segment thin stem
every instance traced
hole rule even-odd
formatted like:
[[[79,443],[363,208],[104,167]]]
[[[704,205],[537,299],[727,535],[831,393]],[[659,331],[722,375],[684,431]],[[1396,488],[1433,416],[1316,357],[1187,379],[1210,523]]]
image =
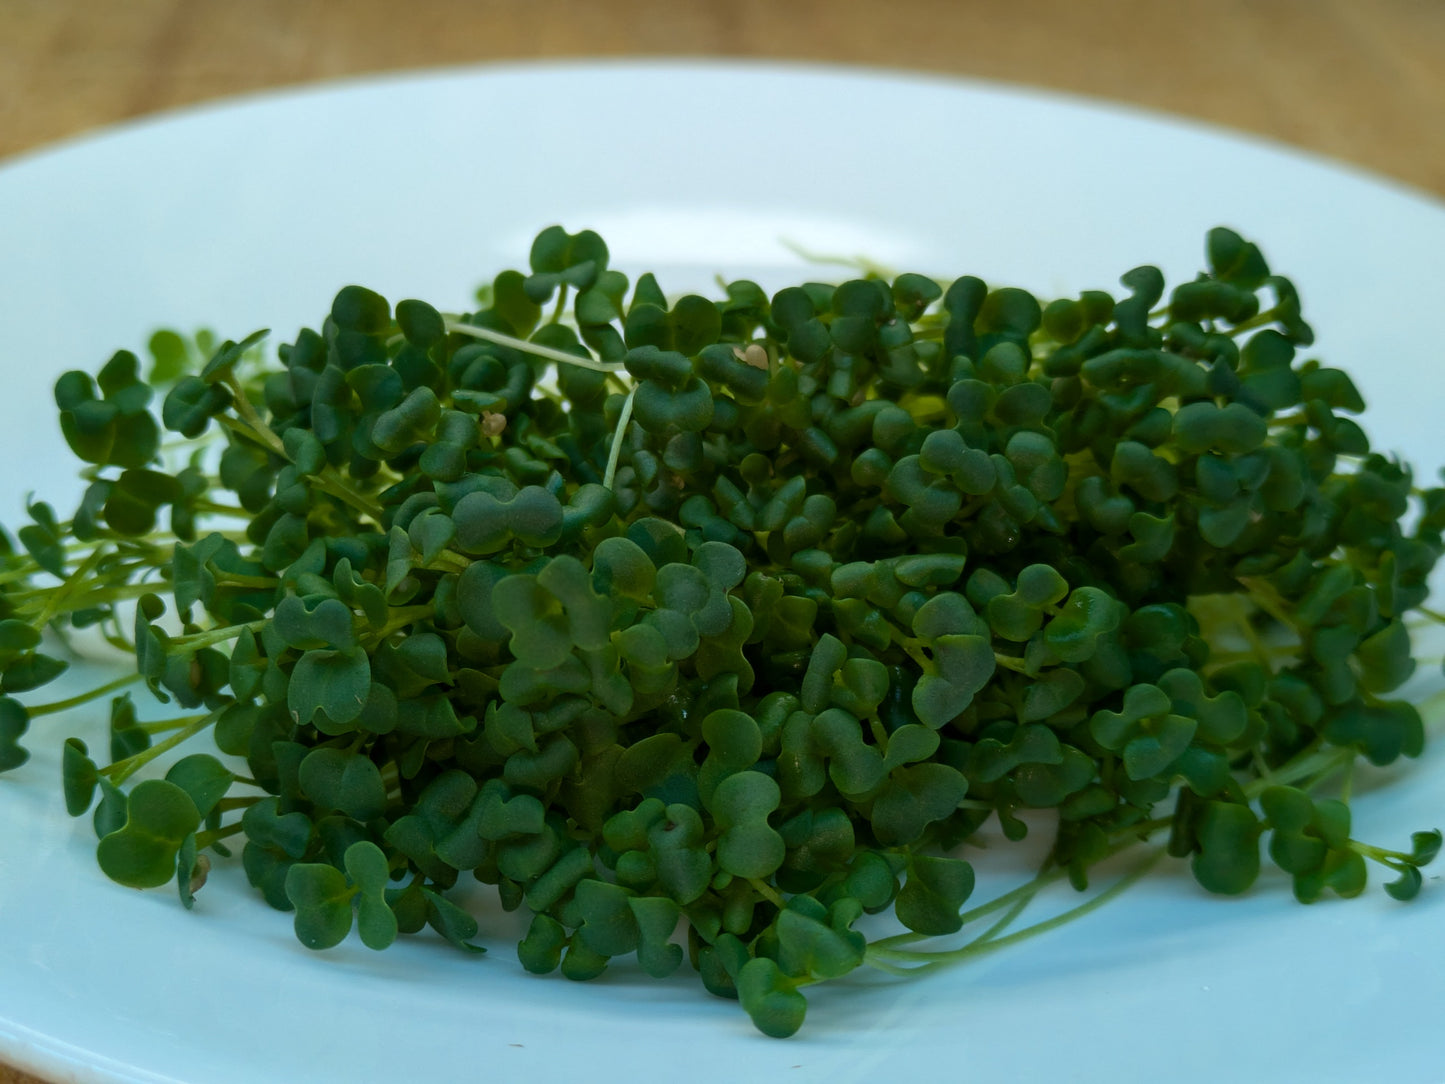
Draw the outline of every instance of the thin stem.
[[[1144,841],[1156,831],[1170,827],[1173,823],[1173,815],[1160,817],[1115,829],[1112,835],[1130,841],[1123,846],[1131,845],[1135,841]]]
[[[194,722],[196,716],[189,716],[174,719],[139,722],[134,725],[149,735],[164,734],[182,728]]]
[[[85,576],[97,566],[104,556],[103,548],[97,547],[80,564],[60,586],[51,592],[34,623],[41,627],[48,625],[53,616],[57,613],[62,602],[77,592]]]
[[[16,563],[0,573],[0,584],[27,580],[39,572],[45,571],[25,551],[9,554],[5,561]],[[114,541],[109,538],[102,537],[85,542],[70,542],[64,545],[67,562],[78,555],[84,554],[82,562],[89,560],[93,554]],[[58,526],[62,534],[72,531],[72,521],[66,521]],[[69,579],[81,567],[78,563],[64,578]]]
[[[112,783],[118,785],[152,760],[187,740],[213,723],[219,717],[219,712],[211,712],[206,714],[191,717],[184,728],[165,740],[149,748],[101,769],[100,774],[109,776]]]
[[[1273,674],[1274,670],[1270,653],[1251,623],[1246,600],[1238,596],[1232,596],[1235,611],[1236,625],[1241,631],[1255,655],[1256,659],[1267,673]]]
[[[621,410],[616,428],[613,434],[603,481],[604,489],[613,490],[616,471],[619,463],[622,446],[627,427],[630,422],[636,390],[635,385],[628,393]]]
[[[1156,850],[1111,886],[1092,898],[1058,915],[982,945],[975,952],[971,945],[964,958],[1020,942],[1038,934],[1052,930],[1090,913],[1121,894],[1147,874],[1167,853],[1161,848]]]
[[[449,549],[440,551],[432,561],[423,567],[451,571],[461,572],[470,567],[473,562],[463,555]]]
[[[236,393],[237,419],[223,414],[217,416],[217,421],[229,429],[255,440],[286,461],[291,461],[283,442],[258,414],[240,386],[233,378],[231,384]],[[380,524],[384,513],[382,507],[351,485],[328,464],[321,472],[309,476],[320,490],[337,497]]]
[[[888,740],[888,731],[879,717],[875,714],[867,718],[867,724],[876,746],[880,748],[886,747]]]
[[[603,362],[589,356],[583,357],[545,346],[489,329],[460,322],[448,321],[445,325],[447,331],[481,339],[555,362],[569,364],[606,373],[620,371],[622,365]]]
[[[785,905],[780,895],[766,882],[758,878],[748,878],[748,883],[761,895],[782,910]]]
[[[116,679],[110,682],[67,699],[27,708],[27,714],[31,718],[64,711],[87,703],[139,681],[142,676],[138,673],[133,673]]]
[[[249,630],[254,633],[262,631],[268,620],[263,618],[249,623],[233,625],[177,637],[170,641],[171,646],[177,646],[189,649],[197,649],[232,640],[240,636],[243,631]]]
[[[1391,851],[1366,844],[1356,840],[1349,840],[1347,848],[1365,858],[1395,870],[1402,870],[1407,866],[1416,864],[1413,860],[1413,856],[1399,852]]]
[[[104,640],[113,647],[122,652],[128,654],[133,654],[135,649],[135,644],[121,634],[106,631],[102,631],[102,635]]]
[[[262,800],[262,796],[254,795],[222,798],[218,801],[214,810],[219,813],[231,812],[240,809],[246,809]]]
[[[966,926],[991,914],[1031,900],[1044,888],[1067,877],[1067,869],[1046,864],[1032,879],[993,899],[960,914],[961,925]],[[1125,837],[1113,843],[1099,859],[1103,861],[1145,841],[1154,831],[1170,826],[1173,817],[1160,817],[1118,830],[1118,835]],[[877,950],[886,954],[897,951],[906,951],[899,947],[932,939],[932,935],[919,934],[910,932],[891,936],[870,944],[869,951]]]
[[[194,506],[196,511],[209,514],[224,515],[240,518],[249,519],[254,518],[251,514],[239,506],[226,505],[207,500],[201,500],[196,502]]]
[[[1274,322],[1276,317],[1274,308],[1260,313],[1235,325],[1223,333],[1230,337],[1234,337],[1256,328],[1266,326]]]
[[[1288,605],[1271,583],[1258,577],[1240,577],[1238,582],[1245,587],[1251,599],[1260,609],[1291,630],[1298,631],[1295,621],[1288,611]]]
[[[255,576],[221,570],[216,576],[218,584],[267,589],[277,586],[280,581],[277,577],[263,576]]]
[[[1029,881],[985,903],[960,914],[961,923],[965,927],[971,923],[994,912],[1008,908],[1020,899],[1029,900],[1041,889],[1065,876],[1065,870],[1055,869],[1047,872],[1041,872]],[[932,935],[911,932],[895,935],[875,941],[868,946],[870,954],[876,951],[887,953],[893,952],[902,946],[932,939]]]
[[[1231,651],[1211,651],[1206,664],[1211,667],[1217,667],[1240,661],[1258,661],[1272,672],[1274,660],[1291,658],[1297,656],[1301,645],[1295,644],[1269,646],[1261,644],[1259,649],[1251,648],[1247,650]]]
[[[250,425],[241,419],[224,414],[217,414],[214,419],[219,425],[260,445],[285,457],[284,446],[267,440]],[[275,435],[268,429],[266,430],[274,439]]]
[[[57,613],[70,613],[88,608],[92,605],[136,599],[156,591],[156,584],[141,581],[140,583],[126,583],[92,590],[78,597],[72,597],[63,609],[58,606],[54,607],[55,612],[47,615],[46,622]],[[20,602],[16,609],[25,606],[26,602]],[[40,615],[44,616],[46,611],[42,608]],[[33,623],[41,624],[45,622],[37,621]]]
[[[895,638],[907,655],[911,658],[927,673],[932,665],[932,661],[928,656],[921,642],[908,638]]]
[[[981,944],[990,942],[1002,935],[1027,908],[1032,901],[1034,897],[1026,896],[1019,899],[1010,907],[990,926],[973,940],[972,944]]]
[[[0,573],[0,584],[9,583],[28,580],[42,569],[32,561],[26,560],[27,567],[12,568]]]
[[[903,966],[890,962],[888,956],[873,953],[874,945],[870,944],[865,951],[864,964],[877,971],[900,977],[909,977],[914,975],[918,969],[917,965],[911,966]]]
[[[337,498],[381,525],[385,515],[383,507],[348,483],[329,466],[321,473],[310,476],[317,489]]]
[[[1318,739],[1300,754],[1274,771],[1270,777],[1253,781],[1244,787],[1245,794],[1250,800],[1257,799],[1270,785],[1289,785],[1311,779],[1310,787],[1317,784],[1330,775],[1353,762],[1358,754],[1354,750],[1346,748],[1318,748]]]
[[[197,851],[203,851],[209,848],[219,841],[235,835],[243,829],[243,822],[238,820],[229,825],[199,833],[196,837],[196,843]]]
[[[957,949],[934,952],[924,951],[913,952],[893,950],[882,954],[882,959],[896,963],[914,962],[916,966],[904,970],[911,974],[933,970],[965,961],[1045,933],[1085,916],[1120,895],[1144,876],[1164,855],[1164,849],[1157,849],[1128,873],[1094,897],[1060,914],[1008,935],[985,940],[987,933]],[[875,965],[875,950],[882,942],[868,945],[864,963]],[[992,929],[1000,928],[997,922]]]
[[[817,264],[842,266],[856,269],[866,276],[870,275],[884,279],[891,279],[897,277],[891,270],[861,255],[851,257],[818,253],[808,249],[790,238],[779,237],[779,243],[804,261]]]
[[[389,792],[398,787],[400,780],[400,770],[395,761],[389,761],[381,771],[382,782]],[[259,784],[245,780],[253,785],[259,786]]]
[[[1260,781],[1268,785],[1274,785],[1274,774],[1258,748],[1251,750],[1251,761]]]
[[[392,609],[391,618],[383,628],[370,636],[373,643],[380,643],[393,633],[408,626],[417,620],[424,619],[433,615],[435,611],[432,605],[426,604]]]
[[[228,372],[225,379],[234,394],[234,404],[237,416],[253,431],[254,436],[283,459],[290,460],[282,440],[264,420],[251,402],[243,386],[233,372]]]

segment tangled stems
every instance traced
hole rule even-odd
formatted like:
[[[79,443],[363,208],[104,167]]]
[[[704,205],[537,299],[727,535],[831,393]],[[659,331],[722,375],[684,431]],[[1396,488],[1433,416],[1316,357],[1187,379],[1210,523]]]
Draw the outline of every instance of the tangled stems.
[[[1045,889],[1067,878],[1069,871],[1055,866],[1052,854],[1033,878],[985,903],[962,912],[958,918],[964,928],[1001,911],[1002,917],[960,946],[944,949],[912,950],[906,947],[936,938],[931,935],[905,932],[869,942],[863,961],[866,966],[895,975],[908,976],[967,962],[984,954],[1031,939],[1080,919],[1122,894],[1157,865],[1167,854],[1163,847],[1148,847],[1147,854],[1105,889],[1058,914],[1011,933],[1004,934]],[[1256,801],[1268,787],[1299,783],[1308,792],[1354,763],[1355,757],[1347,750],[1310,747],[1277,770],[1245,787],[1248,796]],[[1098,860],[1110,859],[1147,844],[1152,836],[1173,826],[1175,819],[1171,815],[1142,823],[1121,832],[1122,838],[1111,843]],[[1412,855],[1351,841],[1350,848],[1362,856],[1398,871],[1413,862]]]
[[[971,961],[987,953],[1015,945],[1052,931],[1084,917],[1122,894],[1154,868],[1165,855],[1163,849],[1156,848],[1107,888],[1061,913],[1010,933],[1004,933],[1043,889],[1067,875],[1057,870],[1042,872],[1029,882],[987,904],[964,913],[961,917],[966,924],[1000,910],[1005,912],[999,920],[964,945],[946,950],[913,951],[899,947],[922,939],[909,933],[869,943],[863,962],[868,966],[899,976],[913,976]]]

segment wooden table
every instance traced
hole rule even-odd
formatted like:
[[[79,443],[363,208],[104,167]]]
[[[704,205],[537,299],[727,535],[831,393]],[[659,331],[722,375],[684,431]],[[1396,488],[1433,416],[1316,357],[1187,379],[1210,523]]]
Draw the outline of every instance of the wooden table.
[[[1015,0],[549,0],[534,6],[521,0],[323,0],[128,0],[124,4],[70,0],[0,0],[0,157],[129,117],[266,87],[292,85],[368,72],[524,58],[644,55],[723,56],[841,62],[966,75],[1039,85],[1171,111],[1246,130],[1372,169],[1437,195],[1445,195],[1445,3],[1435,0]],[[0,1084],[34,1084],[34,1079],[0,1065]]]
[[[373,71],[507,59],[596,55],[715,55],[835,61],[952,73],[1040,85],[1131,102],[1238,127],[1360,164],[1438,194],[1445,194],[1445,4],[1435,0],[892,0],[549,0],[535,7],[522,0],[384,0],[130,0],[118,4],[76,0],[0,0],[0,157],[119,119],[263,87],[296,84]]]

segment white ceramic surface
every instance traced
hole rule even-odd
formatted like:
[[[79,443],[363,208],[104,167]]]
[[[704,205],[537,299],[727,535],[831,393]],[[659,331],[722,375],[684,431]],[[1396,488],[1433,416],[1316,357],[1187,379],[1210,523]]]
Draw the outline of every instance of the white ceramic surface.
[[[12,523],[29,488],[67,503],[78,489],[48,401],[52,379],[65,368],[98,366],[116,347],[140,348],[156,325],[208,326],[235,338],[266,325],[283,338],[318,318],[347,281],[460,309],[478,281],[524,261],[531,235],[551,222],[602,230],[622,270],[670,269],[663,286],[706,287],[714,270],[781,283],[800,269],[781,237],[820,251],[861,253],[898,270],[974,274],[1046,293],[1114,285],[1122,270],[1151,261],[1176,278],[1200,267],[1203,231],[1223,222],[1260,241],[1273,266],[1297,281],[1323,357],[1352,371],[1370,403],[1369,432],[1432,474],[1442,464],[1438,296],[1445,274],[1445,207],[1353,170],[1178,120],[1016,89],[855,71],[721,64],[614,64],[507,67],[378,79],[262,96],[129,124],[0,167],[0,517]],[[232,868],[221,868],[188,915],[169,892],[135,893],[110,884],[95,869],[89,824],[66,818],[58,794],[58,739],[99,730],[95,711],[33,725],[31,764],[0,779],[0,1059],[64,1081],[312,1082],[507,1079],[550,1080],[933,1080],[1440,1081],[1445,1075],[1438,1020],[1445,1005],[1445,890],[1435,869],[1413,905],[1391,902],[1375,882],[1362,900],[1298,907],[1279,877],[1239,901],[1207,898],[1177,871],[1160,873],[1071,928],[914,984],[847,980],[816,992],[804,1032],[786,1043],[760,1038],[736,1006],[704,995],[691,972],[659,984],[620,967],[592,985],[524,975],[514,957],[514,920],[489,910],[481,933],[492,952],[474,960],[423,937],[374,955],[353,941],[330,954],[309,954]],[[1445,824],[1445,757],[1436,750],[1356,800],[1357,835],[1395,847],[1413,830]],[[1017,856],[999,852],[981,859],[1003,885],[1022,868]]]

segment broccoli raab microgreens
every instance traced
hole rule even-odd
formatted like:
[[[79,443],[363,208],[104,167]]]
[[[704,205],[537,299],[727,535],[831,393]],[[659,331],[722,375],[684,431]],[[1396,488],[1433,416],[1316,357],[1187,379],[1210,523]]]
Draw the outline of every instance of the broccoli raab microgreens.
[[[762,1032],[785,1037],[802,1024],[805,986],[868,966],[906,974],[993,949],[1061,919],[1007,932],[1041,885],[1065,878],[1083,893],[1095,864],[1147,839],[1189,866],[1205,890],[1239,894],[1257,879],[1262,844],[1303,901],[1361,893],[1369,861],[1388,868],[1392,896],[1412,897],[1442,837],[1429,830],[1395,852],[1354,840],[1348,803],[1351,766],[1419,755],[1425,736],[1418,707],[1390,696],[1415,670],[1407,616],[1421,610],[1445,529],[1445,489],[1417,489],[1408,466],[1370,450],[1350,377],[1299,355],[1313,341],[1293,287],[1232,231],[1208,235],[1208,271],[1170,291],[1152,266],[1127,272],[1121,298],[1095,291],[1044,305],[1024,290],[905,274],[766,292],[747,280],[725,283],[722,300],[668,296],[651,274],[630,285],[597,235],[549,228],[535,240],[528,273],[500,273],[465,316],[347,286],[322,323],[262,362],[259,333],[236,343],[158,333],[147,373],[131,352],[56,383],[61,425],[90,485],[68,521],[36,502],[0,565],[0,768],[25,761],[19,740],[36,717],[110,696],[108,759],[73,737],[64,744],[64,797],[71,814],[92,813],[102,871],[125,886],[175,885],[188,908],[212,858],[237,846],[248,879],[316,950],[358,934],[373,949],[426,927],[472,950],[478,922],[447,893],[468,874],[532,917],[517,954],[526,970],[587,980],[629,953],[654,977],[690,964],[711,993],[738,998]],[[82,628],[132,655],[139,680],[181,714],[142,723],[124,679],[61,702],[20,702],[66,668],[53,645]],[[975,881],[966,846],[987,823],[1018,840],[1043,809],[1057,814],[1046,866],[1030,884],[965,912]],[[867,942],[858,919],[889,910],[908,932]],[[204,733],[215,750],[182,755]]]

